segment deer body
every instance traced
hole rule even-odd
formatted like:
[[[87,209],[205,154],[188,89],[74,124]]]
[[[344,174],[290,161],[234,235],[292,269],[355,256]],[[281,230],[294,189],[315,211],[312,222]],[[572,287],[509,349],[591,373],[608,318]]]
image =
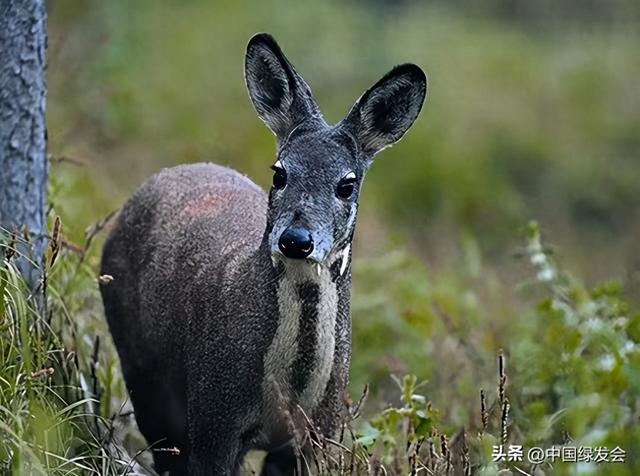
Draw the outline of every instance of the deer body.
[[[113,275],[113,282],[100,286],[109,326],[117,348],[139,426],[150,445],[180,448],[180,456],[165,452],[153,453],[157,471],[171,474],[222,475],[238,473],[243,456],[253,448],[267,451],[263,474],[293,474],[298,467],[294,450],[298,433],[303,434],[307,417],[324,435],[332,435],[343,417],[350,356],[350,261],[359,187],[374,154],[400,137],[416,118],[425,95],[426,81],[420,69],[410,64],[396,68],[364,95],[341,124],[329,126],[323,120],[307,86],[269,35],[257,35],[248,44],[245,70],[248,89],[259,116],[270,126],[278,138],[278,158],[274,166],[274,184],[268,195],[247,178],[230,169],[212,164],[185,165],[163,170],[149,179],[123,208],[104,249],[101,273]]]

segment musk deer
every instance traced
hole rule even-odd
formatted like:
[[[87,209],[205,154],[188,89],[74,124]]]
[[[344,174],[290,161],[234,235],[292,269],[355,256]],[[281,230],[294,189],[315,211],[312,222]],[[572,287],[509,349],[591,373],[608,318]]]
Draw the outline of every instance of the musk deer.
[[[117,349],[139,427],[150,445],[179,448],[179,455],[164,451],[154,452],[155,467],[160,474],[219,475],[238,474],[244,454],[253,449],[267,451],[262,474],[293,474],[300,471],[293,442],[301,410],[324,435],[332,435],[343,418],[351,348],[350,330],[351,247],[361,184],[375,154],[400,139],[419,115],[426,93],[426,76],[417,65],[403,64],[392,69],[360,97],[340,123],[327,125],[309,88],[270,35],[258,34],[248,42],[245,59],[245,82],[257,114],[275,134],[277,146],[270,194],[233,169],[207,163],[166,168],[147,180],[125,204],[104,247],[101,272],[114,278],[101,286],[106,316]]]

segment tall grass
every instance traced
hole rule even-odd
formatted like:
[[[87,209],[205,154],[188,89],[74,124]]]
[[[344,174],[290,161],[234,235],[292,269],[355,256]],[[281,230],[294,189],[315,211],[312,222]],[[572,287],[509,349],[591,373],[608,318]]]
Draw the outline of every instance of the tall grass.
[[[640,386],[640,310],[622,297],[619,284],[611,282],[588,289],[576,278],[558,266],[552,254],[553,249],[544,243],[537,225],[533,223],[527,227],[522,255],[532,271],[532,278],[507,289],[529,294],[529,301],[510,316],[493,315],[478,318],[471,329],[459,323],[457,313],[470,312],[464,292],[446,300],[429,289],[428,280],[417,281],[414,267],[410,274],[393,274],[391,282],[387,282],[381,315],[371,309],[356,318],[370,320],[363,325],[355,321],[355,365],[375,367],[376,363],[397,354],[404,357],[410,370],[430,379],[418,387],[415,376],[398,381],[402,396],[398,407],[396,395],[387,391],[377,396],[390,403],[358,426],[361,442],[387,466],[391,474],[409,474],[421,467],[429,474],[464,474],[466,461],[472,474],[591,474],[632,475],[640,471]],[[620,448],[626,452],[624,463],[548,461],[537,465],[526,462],[527,450],[533,447],[547,448],[554,447]],[[524,449],[524,461],[493,461],[492,452],[496,445],[521,445]],[[375,344],[378,354],[368,353],[358,356],[358,349],[366,348],[370,335],[391,335]],[[370,373],[371,383],[383,391],[388,377]],[[443,327],[432,321],[439,314],[447,313]],[[487,349],[495,346],[499,358],[495,359]],[[397,335],[403,335],[406,339],[395,341]],[[383,315],[391,309],[393,317]],[[406,325],[414,331],[402,330]]]
[[[103,371],[96,345],[99,339],[91,329],[99,320],[89,319],[87,313],[96,317],[100,316],[94,273],[61,237],[57,220],[41,282],[36,290],[30,290],[16,267],[17,250],[16,242],[27,241],[3,230],[0,234],[0,372],[0,471],[16,475],[58,475],[81,474],[111,475],[122,474],[130,463],[111,437],[112,422],[109,418],[109,395],[102,390],[111,388],[107,373]]]
[[[639,312],[622,299],[615,284],[606,284],[589,291],[555,264],[535,225],[529,226],[524,254],[534,271],[534,279],[523,286],[537,288],[537,304],[520,310],[514,334],[500,341],[504,350],[498,357],[481,351],[472,343],[458,347],[458,360],[479,370],[468,390],[440,381],[438,375],[410,362],[430,361],[432,365],[450,365],[438,347],[420,347],[420,342],[440,338],[438,329],[427,326],[427,333],[401,345],[409,348],[397,354],[410,357],[406,370],[434,378],[420,383],[415,375],[396,377],[365,372],[360,368],[367,359],[384,357],[388,352],[359,354],[359,344],[371,331],[361,322],[368,317],[356,307],[353,394],[358,395],[359,382],[369,377],[374,389],[350,404],[350,416],[335,439],[318,436],[309,420],[307,430],[313,450],[304,462],[315,474],[538,474],[539,469],[556,474],[595,474],[632,475],[640,471],[639,384],[640,367]],[[3,232],[0,288],[0,470],[13,474],[152,474],[144,457],[141,464],[131,460],[145,448],[132,420],[117,359],[102,317],[90,244],[103,223],[87,231],[87,243],[81,247],[67,241],[62,233],[54,232],[40,288],[35,293],[28,289],[15,265],[15,236]],[[557,461],[538,465],[515,461],[493,461],[493,447],[511,444],[544,447],[563,445],[621,447],[626,453],[625,463],[571,465]],[[436,302],[419,284],[412,294],[388,292],[386,308],[395,314],[388,318],[421,329],[422,312]],[[402,314],[407,297],[428,303],[426,309],[414,308],[411,315]],[[468,338],[455,325],[446,330],[449,340]],[[46,292],[46,310],[37,305],[37,293]],[[374,320],[369,326],[384,326],[376,331],[384,334],[386,323]],[[389,276],[384,257],[382,261],[381,276]],[[368,279],[378,279],[371,274],[376,264],[369,262]]]

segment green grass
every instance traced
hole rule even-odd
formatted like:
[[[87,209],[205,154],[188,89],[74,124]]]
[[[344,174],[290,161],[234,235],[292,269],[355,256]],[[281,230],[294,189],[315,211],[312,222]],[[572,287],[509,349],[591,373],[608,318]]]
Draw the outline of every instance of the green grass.
[[[621,298],[618,285],[608,282],[590,291],[556,265],[543,245],[536,225],[529,226],[523,255],[532,267],[533,280],[520,284],[536,297],[529,306],[520,308],[513,323],[500,316],[486,317],[467,289],[447,294],[429,287],[428,281],[411,261],[392,253],[366,261],[356,277],[352,395],[359,396],[364,380],[369,383],[366,402],[352,405],[353,420],[348,423],[338,440],[319,440],[310,467],[323,474],[409,474],[426,470],[428,474],[497,474],[535,474],[532,464],[491,461],[492,445],[509,444],[544,447],[555,445],[623,447],[627,463],[606,465],[606,474],[633,475],[640,471],[640,429],[637,423],[640,397],[640,312]],[[126,397],[116,355],[109,338],[97,292],[94,251],[58,239],[50,248],[46,271],[47,310],[38,309],[15,266],[13,238],[5,234],[0,272],[0,413],[0,468],[15,474],[124,474],[129,460],[123,448],[133,455],[145,448],[129,417],[123,416]],[[558,463],[542,467],[557,474],[599,474],[605,467],[592,465],[574,466]],[[417,376],[395,377],[376,361],[394,358],[403,364],[395,370],[429,379],[419,385]],[[380,279],[388,279],[390,267],[395,269],[382,297],[372,303],[365,287],[379,287]],[[481,347],[496,332],[509,338],[496,340],[503,350],[490,353]],[[473,325],[463,326],[458,314],[477,314]],[[445,325],[434,325],[435,314],[446,314]]]
[[[109,365],[116,365],[113,353],[104,361],[96,352],[97,335],[106,336],[97,295],[94,271],[60,243],[61,248],[58,260],[53,259],[53,245],[50,249],[46,271],[46,310],[41,307],[38,298],[43,292],[43,285],[34,293],[28,288],[16,267],[15,238],[3,232],[0,237],[0,386],[0,470],[14,474],[55,475],[84,474],[109,475],[122,474],[126,465],[112,446],[108,432],[112,428],[109,390],[113,384],[110,380]]]
[[[379,392],[389,380],[383,371],[371,372],[379,361],[395,357],[406,366],[400,370],[415,372],[428,381],[420,387],[425,396],[411,397],[413,392],[405,389],[416,381],[404,379],[401,410],[391,407],[372,417],[363,427],[383,445],[382,459],[392,466],[397,463],[399,450],[407,475],[406,432],[411,429],[409,442],[417,446],[423,439],[439,448],[441,435],[459,435],[464,428],[472,474],[496,474],[500,469],[516,475],[516,466],[527,474],[535,474],[533,465],[491,461],[492,445],[523,445],[526,451],[532,447],[571,446],[621,448],[626,451],[626,463],[602,465],[558,463],[541,467],[556,474],[636,474],[640,467],[640,441],[638,372],[640,368],[640,310],[621,297],[619,283],[604,283],[590,290],[556,264],[548,247],[543,245],[537,225],[532,223],[526,230],[522,258],[531,270],[531,279],[509,286],[502,285],[502,292],[526,294],[530,297],[506,314],[488,312],[479,304],[472,286],[465,289],[457,286],[457,294],[444,293],[419,274],[412,263],[399,261],[395,274],[386,269],[383,274],[385,292],[367,309],[356,308],[354,322],[354,363],[356,375],[367,375]],[[483,421],[480,393],[484,389],[487,425]],[[367,278],[380,290],[382,285],[368,269]],[[356,302],[372,298],[356,294]]]

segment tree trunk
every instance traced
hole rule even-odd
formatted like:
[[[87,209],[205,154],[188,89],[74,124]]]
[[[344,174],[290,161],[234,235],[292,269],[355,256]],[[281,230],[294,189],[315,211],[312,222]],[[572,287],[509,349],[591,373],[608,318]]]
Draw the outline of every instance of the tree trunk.
[[[18,260],[18,265],[29,285],[35,290],[41,278],[46,239],[45,209],[48,165],[46,150],[45,104],[46,100],[45,68],[46,64],[46,17],[45,0],[0,0],[0,226],[11,231],[19,231],[18,238],[25,229],[29,237],[29,243],[20,243],[17,250],[26,256]]]

